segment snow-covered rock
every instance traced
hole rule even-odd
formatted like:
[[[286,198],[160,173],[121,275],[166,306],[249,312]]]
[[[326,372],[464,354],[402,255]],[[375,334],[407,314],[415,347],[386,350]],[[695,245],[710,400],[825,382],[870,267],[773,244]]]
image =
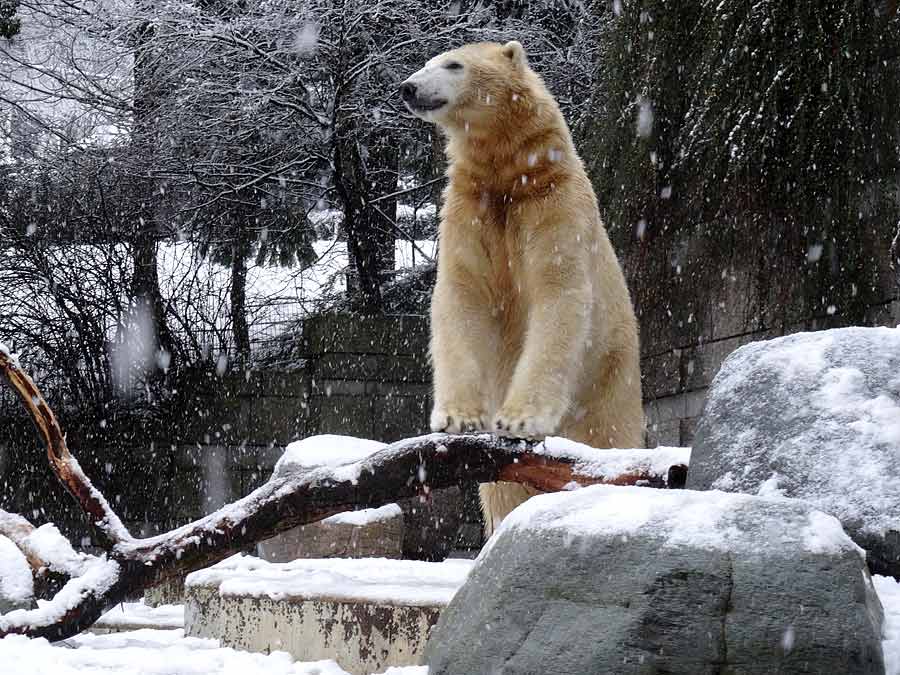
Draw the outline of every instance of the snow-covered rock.
[[[725,493],[593,485],[570,493],[547,494],[532,498],[509,516],[481,554],[469,578],[442,615],[429,640],[425,659],[432,675],[485,673],[579,675],[586,673],[670,672],[674,673],[753,672],[882,673],[881,628],[883,614],[861,551],[847,536],[836,519],[798,500]]]
[[[900,574],[900,428],[900,329],[876,328],[845,328],[820,332],[798,334],[743,346],[728,357],[710,387],[706,405],[696,433],[687,484],[688,489],[713,489],[759,494],[779,494],[803,499],[837,517],[856,542],[867,550],[872,571],[892,575]]]

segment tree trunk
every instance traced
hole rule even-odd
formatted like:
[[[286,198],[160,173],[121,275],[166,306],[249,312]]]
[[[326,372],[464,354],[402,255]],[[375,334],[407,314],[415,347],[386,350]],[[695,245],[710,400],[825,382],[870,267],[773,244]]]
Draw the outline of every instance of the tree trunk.
[[[242,222],[238,222],[235,232],[231,258],[231,284],[230,295],[232,327],[236,356],[241,363],[249,362],[251,348],[246,310],[246,295],[247,259],[250,253],[250,240]]]
[[[137,233],[133,240],[133,249],[134,267],[131,283],[131,297],[135,302],[144,306],[149,313],[153,332],[153,342],[158,349],[166,353],[170,360],[167,370],[171,370],[175,364],[175,341],[166,321],[165,304],[160,290],[158,273],[157,242],[153,232],[147,231]]]
[[[130,225],[130,238],[133,249],[134,267],[131,283],[131,298],[138,303],[144,303],[150,313],[154,344],[168,355],[170,369],[175,365],[175,342],[166,322],[165,309],[159,283],[157,253],[158,232],[153,204],[154,195],[150,171],[155,153],[155,131],[153,125],[153,110],[156,94],[154,90],[153,55],[150,49],[154,28],[149,21],[140,26],[135,37],[133,74],[134,82],[134,126],[132,131],[131,144],[137,163],[135,167],[135,182],[132,196],[137,217]],[[141,7],[149,11],[153,5],[143,1]]]
[[[372,234],[371,223],[362,200],[366,190],[359,178],[358,152],[352,140],[348,142],[336,141],[334,152],[334,181],[342,206],[349,261],[351,272],[347,282],[347,289],[354,310],[367,315],[382,314],[383,306],[376,241]]]

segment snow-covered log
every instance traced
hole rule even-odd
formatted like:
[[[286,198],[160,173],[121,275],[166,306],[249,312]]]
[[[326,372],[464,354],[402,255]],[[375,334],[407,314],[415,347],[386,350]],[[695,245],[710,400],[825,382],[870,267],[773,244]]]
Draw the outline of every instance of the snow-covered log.
[[[686,457],[682,449],[657,451],[609,451],[599,460],[595,450],[559,439],[544,443],[498,438],[488,434],[470,435],[435,434],[403,440],[377,449],[362,460],[342,465],[313,467],[282,460],[270,480],[249,495],[201,519],[161,535],[142,540],[132,537],[101,493],[91,483],[69,451],[55,416],[30,378],[0,344],[0,371],[26,406],[44,440],[52,468],[76,500],[98,534],[104,556],[75,559],[70,546],[44,546],[44,564],[65,571],[71,578],[53,598],[34,610],[16,610],[0,617],[0,636],[17,633],[59,640],[88,628],[106,609],[165,579],[203,568],[286,530],[345,511],[374,507],[474,480],[485,482],[503,480],[523,482],[545,491],[571,489],[592,483],[635,484],[681,487]]]

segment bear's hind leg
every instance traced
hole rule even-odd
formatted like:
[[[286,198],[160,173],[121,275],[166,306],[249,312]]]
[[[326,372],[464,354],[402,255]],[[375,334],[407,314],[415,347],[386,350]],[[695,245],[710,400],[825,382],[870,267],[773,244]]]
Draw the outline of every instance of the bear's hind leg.
[[[479,484],[479,494],[482,512],[484,517],[484,532],[485,538],[490,537],[507,515],[518,506],[534,495],[541,494],[538,490],[527,485],[513,482],[497,482]]]

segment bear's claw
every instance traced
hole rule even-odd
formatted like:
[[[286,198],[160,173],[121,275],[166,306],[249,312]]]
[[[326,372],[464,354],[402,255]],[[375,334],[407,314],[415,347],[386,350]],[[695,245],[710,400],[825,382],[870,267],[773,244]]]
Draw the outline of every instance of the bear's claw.
[[[472,413],[466,413],[455,411],[436,410],[432,413],[431,420],[431,430],[435,432],[458,433],[470,433],[487,431],[488,427],[485,420],[485,414],[476,412]]]
[[[505,437],[533,439],[539,440],[555,433],[559,423],[557,416],[538,413],[528,414],[529,413],[509,414],[502,411],[495,417],[492,428],[497,435]]]

